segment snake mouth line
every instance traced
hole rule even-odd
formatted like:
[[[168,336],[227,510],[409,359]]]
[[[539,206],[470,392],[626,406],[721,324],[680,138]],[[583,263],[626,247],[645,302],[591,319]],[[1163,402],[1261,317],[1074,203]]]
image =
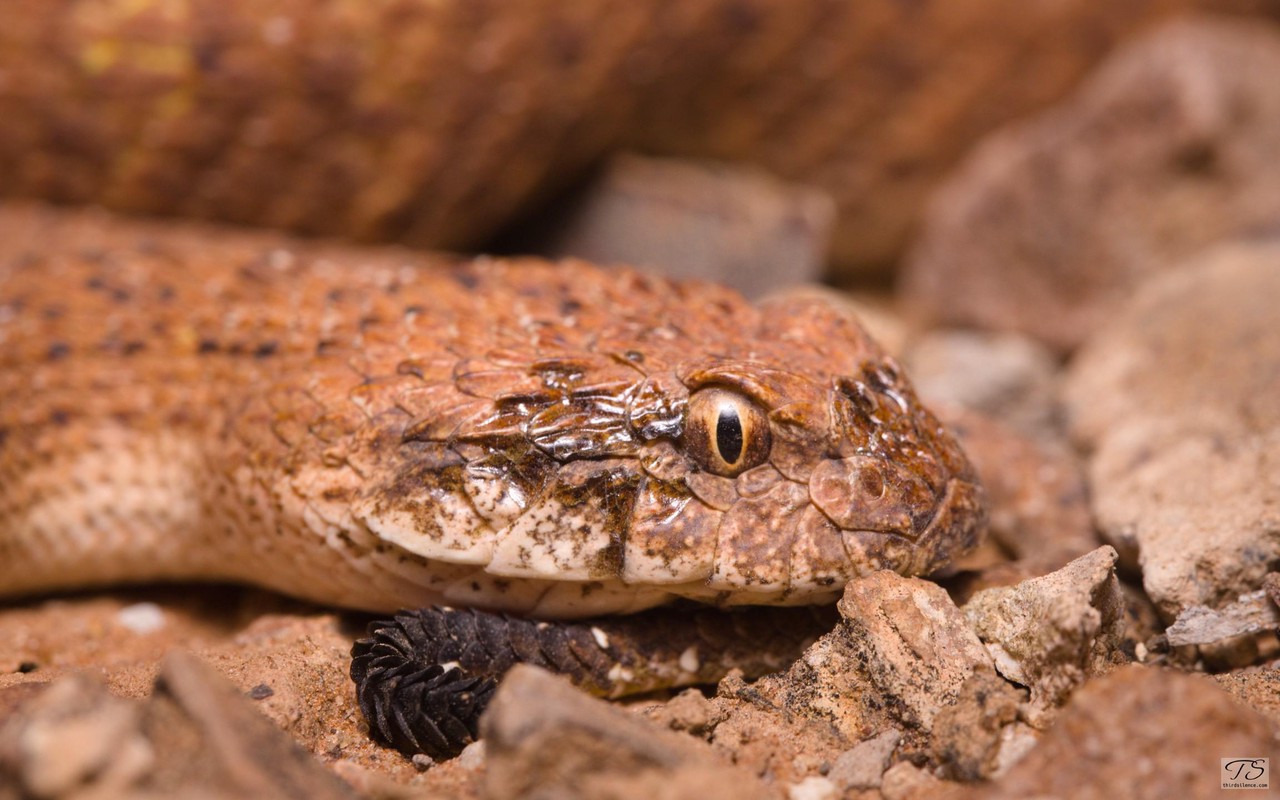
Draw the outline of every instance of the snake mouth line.
[[[478,557],[465,564],[450,559],[446,544],[405,528],[388,540],[388,530],[363,527],[367,538],[380,538],[385,557],[397,562],[370,566],[376,571],[391,570],[397,583],[418,584],[416,594],[425,600],[556,616],[579,616],[606,607],[618,612],[652,606],[680,596],[718,605],[823,603],[832,599],[846,580],[878,566],[903,573],[927,573],[941,565],[957,537],[967,550],[976,541],[978,488],[970,481],[953,477],[927,511],[906,518],[907,525],[842,527],[804,491],[802,482],[783,480],[797,505],[786,514],[750,516],[739,531],[726,534],[721,529],[727,512],[714,512],[715,529],[694,532],[714,543],[699,574],[685,578],[653,572],[653,558],[640,553],[644,566],[628,574],[630,548],[645,543],[633,541],[630,521],[615,531],[607,527],[618,518],[589,520],[577,509],[572,517],[595,532],[579,536],[551,524],[567,517],[549,513],[530,546],[545,538],[548,547],[557,547],[555,539],[572,534],[581,540],[582,548],[529,557],[527,565],[510,562],[497,571],[489,559]],[[579,559],[591,556],[586,540],[607,542],[609,557],[589,574],[567,573],[556,568],[558,559]],[[814,573],[809,558],[813,547],[825,548],[826,568]],[[490,529],[491,538],[501,539],[501,531]],[[399,551],[409,560],[393,558]],[[411,533],[417,542],[405,540]]]

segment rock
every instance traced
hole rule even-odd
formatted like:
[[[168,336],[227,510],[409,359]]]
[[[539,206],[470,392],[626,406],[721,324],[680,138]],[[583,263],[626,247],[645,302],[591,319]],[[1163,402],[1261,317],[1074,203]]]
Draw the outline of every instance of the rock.
[[[625,155],[614,158],[589,185],[549,219],[540,218],[528,227],[534,232],[518,251],[555,258],[576,257],[603,264],[623,263],[652,268],[674,277],[703,279],[728,284],[751,298],[793,284],[817,281],[821,276],[834,219],[834,205],[829,196],[813,188],[784,182],[746,166]]]
[[[787,672],[768,676],[748,686],[738,675],[726,678],[707,708],[683,695],[670,711],[659,706],[649,717],[670,726],[701,730],[717,750],[776,785],[795,786],[815,775],[823,775],[844,793],[875,785],[892,759],[911,758],[952,773],[985,769],[987,749],[994,749],[1001,724],[1011,723],[1025,694],[997,677],[987,652],[944,590],[935,583],[882,571],[851,581],[838,605],[842,619],[835,629],[815,642]],[[958,741],[966,736],[980,743],[968,749]]]
[[[953,786],[945,783],[924,770],[906,761],[902,761],[892,766],[884,775],[881,786],[881,796],[886,800],[938,800],[951,797],[947,790]]]
[[[969,411],[956,411],[946,406],[938,408],[938,415],[956,435],[979,474],[986,492],[989,520],[988,555],[985,563],[977,561],[982,551],[961,560],[956,566],[969,569],[986,568],[963,588],[962,596],[989,585],[1003,585],[1050,572],[1097,547],[1098,541],[1091,518],[1082,463],[1065,441],[1048,438],[1033,438],[984,415]]]
[[[528,665],[516,665],[504,679],[482,720],[481,732],[486,745],[487,770],[483,780],[484,796],[491,799],[535,797],[582,798],[621,798],[659,795],[672,798],[742,800],[777,796],[751,774],[718,759],[705,742],[662,729],[652,723],[577,690],[565,680]]]
[[[1023,717],[1032,725],[1043,729],[1056,709],[1087,678],[1105,671],[1117,662],[1127,660],[1120,651],[1124,603],[1114,571],[1116,552],[1106,545],[1046,576],[1025,581],[1015,586],[989,589],[979,592],[964,606],[964,614],[990,653],[1001,676],[1031,690],[1030,702],[1022,711]]]
[[[1280,606],[1280,573],[1274,572],[1270,572],[1263,578],[1263,589],[1275,605]]]
[[[1273,664],[1269,666],[1238,670],[1223,673],[1212,676],[1218,684],[1243,706],[1266,716],[1275,728],[1280,729],[1280,668]]]
[[[96,793],[100,796],[125,795],[137,787],[156,763],[156,753],[142,729],[140,706],[109,694],[101,684],[86,676],[76,676],[54,683],[23,706],[21,713],[10,717],[0,732],[0,796],[26,795],[43,798],[67,798]]]
[[[723,713],[704,695],[698,689],[687,689],[666,703],[664,709],[668,717],[668,725],[673,729],[686,731],[696,735],[701,735],[711,730],[723,720]]]
[[[975,670],[990,667],[990,657],[953,602],[938,585],[919,579],[905,578],[886,570],[850,582],[838,606],[843,620],[839,628],[813,645],[789,673],[796,685],[788,692],[787,707],[793,712],[802,707],[810,713],[822,712],[855,742],[869,723],[880,722],[873,730],[881,730],[891,725],[917,741],[927,737],[939,712],[957,699],[965,682]],[[884,709],[868,715],[866,707]]]
[[[458,756],[458,765],[461,769],[474,771],[482,768],[486,761],[486,746],[483,741],[476,741],[468,745]]]
[[[198,776],[207,783],[220,774],[231,792],[240,796],[271,797],[354,798],[354,791],[323,769],[302,747],[278,729],[240,690],[195,657],[176,650],[165,657],[147,711],[150,722],[147,726],[160,763],[173,768],[185,760],[193,762],[184,771],[186,781]],[[197,745],[190,753],[179,748],[184,738],[177,733],[186,726],[197,739]]]
[[[830,720],[818,714],[809,714],[800,706],[793,714],[784,703],[786,693],[809,675],[800,675],[794,667],[788,672],[748,684],[736,674],[722,680],[712,701],[718,722],[705,734],[715,748],[743,767],[775,783],[784,785],[797,783],[830,767],[839,754],[850,748],[856,741],[842,734]],[[867,736],[875,731],[868,726]]]
[[[45,798],[151,798],[168,796],[292,798],[302,796],[331,800],[357,797],[352,789],[315,762],[311,756],[262,716],[238,690],[193,657],[177,651],[166,657],[152,697],[144,702],[111,696],[101,684],[80,675],[62,678],[27,702],[20,713],[9,716],[0,729],[0,797],[10,792]]]
[[[1264,590],[1240,596],[1235,602],[1216,610],[1201,606],[1191,606],[1184,609],[1165,632],[1170,646],[1198,645],[1214,643],[1234,637],[1280,628],[1280,611]]]
[[[1192,605],[1219,608],[1260,587],[1264,576],[1280,558],[1280,476],[1272,465],[1273,454],[1280,451],[1280,393],[1275,390],[1280,370],[1280,336],[1276,335],[1276,298],[1280,296],[1280,241],[1265,240],[1218,248],[1147,284],[1079,354],[1070,367],[1064,394],[1072,434],[1092,453],[1087,467],[1095,518],[1104,537],[1141,564],[1144,587],[1167,622]]]
[[[888,730],[858,744],[838,757],[827,776],[840,790],[878,788],[881,784],[882,778],[890,763],[890,759],[901,738],[900,734],[895,730]]]
[[[955,329],[927,331],[911,342],[903,356],[904,365],[922,399],[928,406],[957,407],[977,412],[1033,438],[1052,439],[1058,437],[1056,400],[1058,360],[1053,352],[1032,338],[1017,334]]]
[[[787,788],[787,800],[839,800],[841,796],[839,788],[828,778],[821,776],[811,776]]]
[[[931,763],[938,764],[937,775],[953,780],[972,781],[992,775],[1002,763],[1012,757],[1003,755],[1007,731],[1017,720],[1021,709],[1025,708],[1026,692],[1018,689],[991,670],[976,670],[962,685],[954,702],[943,707],[935,720],[928,748]]]
[[[1273,76],[1280,72],[1280,34],[1268,26],[1201,19],[1174,23],[1121,49],[1101,66],[1072,99],[1038,117],[989,135],[933,199],[917,246],[907,261],[901,286],[904,303],[930,321],[1025,332],[1061,350],[1070,350],[1113,313],[1143,277],[1164,270],[1210,243],[1276,224],[1280,216],[1280,161],[1274,158],[1274,143],[1280,136],[1280,95],[1274,91]]]
[[[1002,727],[996,762],[988,777],[995,778],[1007,773],[1012,766],[1024,758],[1040,741],[1041,733],[1025,723],[1019,722]]]
[[[1274,765],[1280,752],[1276,742],[1277,729],[1263,716],[1238,704],[1207,677],[1130,664],[1091,682],[1079,690],[1035,748],[994,783],[970,787],[962,796],[971,800],[995,800],[999,798],[1068,797],[1078,800],[1125,798],[1207,798],[1220,796],[1220,758],[1269,757]]]

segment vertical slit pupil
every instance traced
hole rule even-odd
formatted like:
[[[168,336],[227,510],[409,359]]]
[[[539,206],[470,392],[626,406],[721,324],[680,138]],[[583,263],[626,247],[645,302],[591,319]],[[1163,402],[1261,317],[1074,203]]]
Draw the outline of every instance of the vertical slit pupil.
[[[721,458],[728,464],[735,464],[740,458],[743,448],[743,433],[741,423],[736,410],[731,408],[722,408],[719,413],[716,428],[716,442]]]

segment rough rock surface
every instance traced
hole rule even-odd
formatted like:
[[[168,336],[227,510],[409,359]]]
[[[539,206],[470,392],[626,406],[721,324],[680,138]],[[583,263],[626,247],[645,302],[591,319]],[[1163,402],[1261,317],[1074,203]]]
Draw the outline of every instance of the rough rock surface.
[[[1002,762],[1002,752],[1027,694],[996,674],[989,655],[951,599],[936,584],[883,571],[852,582],[839,605],[843,619],[835,630],[818,640],[790,670],[748,685],[731,677],[723,681],[715,698],[707,699],[687,693],[666,706],[649,710],[651,718],[703,737],[738,763],[779,784],[814,792],[829,787],[803,781],[821,775],[835,792],[870,790],[886,780],[897,764],[906,760],[954,780],[971,780],[992,774]]]
[[[837,757],[827,776],[838,790],[879,788],[885,772],[889,768],[891,758],[901,738],[900,734],[895,730],[888,730],[857,744]]]
[[[987,328],[1025,331],[1063,350],[1073,347],[1110,314],[1142,277],[1164,269],[1209,243],[1275,224],[1280,215],[1280,163],[1274,156],[1274,143],[1280,136],[1280,95],[1274,91],[1274,76],[1280,72],[1280,33],[1264,25],[1201,20],[1175,23],[1123,49],[1107,61],[1068,104],[989,136],[935,197],[902,281],[903,298],[926,318]]]
[[[851,582],[838,606],[843,619],[840,628],[817,642],[791,670],[785,680],[756,687],[763,696],[777,696],[790,711],[827,719],[853,743],[892,726],[904,731],[907,746],[924,744],[941,709],[955,702],[973,671],[990,667],[990,657],[949,596],[936,584],[883,571]]]
[[[993,784],[976,786],[959,796],[976,800],[996,800],[1000,798],[1069,797],[1078,800],[1125,798],[1159,800],[1220,797],[1220,758],[1269,757],[1274,765],[1280,753],[1276,738],[1277,728],[1263,716],[1239,704],[1206,677],[1182,674],[1171,670],[1131,665],[1091,682],[1081,689],[1036,747]]]
[[[1264,576],[1280,557],[1280,475],[1272,462],[1280,447],[1280,336],[1276,335],[1276,298],[1280,296],[1280,243],[1266,240],[1217,249],[1148,284],[1080,353],[1072,365],[1065,393],[1073,434],[1092,452],[1088,470],[1094,513],[1102,532],[1120,551],[1138,555],[1145,588],[1168,622],[1189,606],[1219,607],[1261,587]]]
[[[1219,674],[1212,676],[1217,683],[1243,705],[1267,717],[1276,729],[1280,731],[1280,665],[1274,664]]]
[[[1114,548],[1103,546],[1049,575],[1025,581],[1015,586],[986,589],[976,594],[964,607],[964,613],[993,658],[996,669],[1005,678],[1030,689],[1030,701],[1022,710],[1023,719],[1042,729],[1066,698],[1089,677],[1104,672],[1125,659],[1121,652],[1124,601],[1113,569],[1117,558]]]

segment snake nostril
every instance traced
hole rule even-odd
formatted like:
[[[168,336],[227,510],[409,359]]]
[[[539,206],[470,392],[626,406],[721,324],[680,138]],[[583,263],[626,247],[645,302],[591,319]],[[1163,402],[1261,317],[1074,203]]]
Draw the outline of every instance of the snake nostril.
[[[884,477],[880,470],[872,466],[864,466],[859,472],[857,480],[862,491],[868,498],[881,499],[885,495],[886,485]]]

